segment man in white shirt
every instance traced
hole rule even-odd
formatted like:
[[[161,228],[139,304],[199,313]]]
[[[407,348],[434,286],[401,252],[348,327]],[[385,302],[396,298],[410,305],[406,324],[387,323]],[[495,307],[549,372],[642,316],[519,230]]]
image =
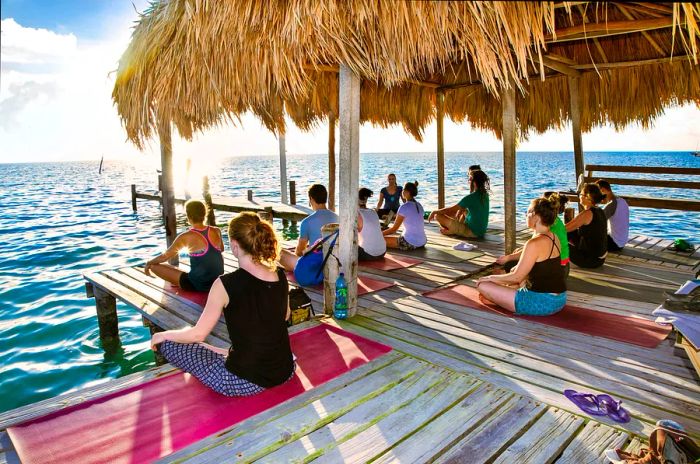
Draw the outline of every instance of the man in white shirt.
[[[628,205],[624,199],[614,195],[609,182],[599,179],[596,183],[605,197],[604,201],[606,204],[603,209],[608,221],[608,251],[621,251],[629,239],[629,209]]]

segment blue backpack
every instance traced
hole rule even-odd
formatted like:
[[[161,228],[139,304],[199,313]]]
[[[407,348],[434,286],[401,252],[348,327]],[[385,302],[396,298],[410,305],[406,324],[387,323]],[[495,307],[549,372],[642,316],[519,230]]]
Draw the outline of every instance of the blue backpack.
[[[294,276],[298,284],[305,287],[318,285],[323,282],[323,269],[329,257],[338,237],[338,231],[333,233],[316,242],[313,246],[298,259],[294,269]],[[332,237],[333,239],[331,243],[328,254],[324,257],[322,245]]]

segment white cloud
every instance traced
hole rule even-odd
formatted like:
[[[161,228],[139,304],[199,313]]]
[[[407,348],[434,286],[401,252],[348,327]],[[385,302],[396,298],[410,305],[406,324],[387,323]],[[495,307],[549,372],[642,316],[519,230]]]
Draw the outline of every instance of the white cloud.
[[[6,63],[35,63],[58,62],[71,57],[77,51],[77,37],[73,34],[58,34],[50,30],[22,27],[12,18],[8,18],[1,21],[1,44],[3,66]]]

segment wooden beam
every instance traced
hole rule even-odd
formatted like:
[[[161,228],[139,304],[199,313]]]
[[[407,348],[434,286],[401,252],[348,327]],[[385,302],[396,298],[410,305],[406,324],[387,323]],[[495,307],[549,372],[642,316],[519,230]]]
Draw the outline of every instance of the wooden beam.
[[[315,71],[330,72],[338,73],[340,68],[336,65],[316,64],[308,64],[303,66],[303,69]],[[440,88],[442,84],[435,82],[420,80],[412,79],[408,79],[403,82],[434,89]]]
[[[168,247],[173,243],[177,235],[177,231],[173,181],[172,152],[171,126],[168,122],[160,124],[158,131],[159,135],[161,154],[161,166],[162,172],[161,176],[162,202],[162,212],[166,235],[166,243]],[[168,262],[174,266],[179,264],[179,259],[177,255]]]
[[[509,88],[502,90],[501,96],[502,112],[502,131],[503,153],[504,187],[505,241],[505,254],[513,253],[516,247],[516,145],[515,147],[516,136],[515,82],[510,82]]]
[[[360,95],[361,79],[348,66],[343,64],[340,68],[339,77],[339,162],[340,166],[339,175],[340,190],[339,195],[340,231],[338,240],[340,261],[348,286],[348,317],[354,316],[357,309],[358,244],[357,233],[357,225],[358,205],[357,194],[359,186],[359,132],[360,110]],[[334,284],[326,281],[325,285]]]
[[[607,56],[598,39],[594,37],[593,42],[600,57],[603,62],[607,64],[608,60]]]
[[[700,189],[700,182],[692,181],[662,180],[642,179],[620,178],[616,178],[596,176],[587,176],[583,179],[587,182],[594,182],[599,179],[603,179],[614,185],[628,185],[652,187],[671,188],[694,189]]]
[[[583,176],[584,167],[580,118],[581,113],[580,109],[581,105],[581,101],[579,91],[579,82],[578,78],[569,78],[568,80],[570,99],[570,116],[572,124],[572,129],[574,152],[575,167],[576,183],[582,174]]]
[[[334,115],[330,115],[328,119],[329,121],[328,148],[328,192],[329,196],[328,201],[328,208],[333,211],[335,211],[336,171],[335,148],[335,127],[337,119]]]
[[[617,195],[625,200],[630,207],[637,207],[659,209],[663,209],[696,212],[700,212],[700,201],[695,200],[672,199],[652,197],[642,197],[626,195]],[[570,202],[578,202],[580,198],[575,194],[569,194],[564,192],[561,194],[566,195]]]
[[[643,36],[652,47],[656,50],[659,55],[664,56],[667,54],[665,50],[662,49],[655,39],[650,36],[648,32],[644,31],[642,33]],[[630,20],[634,20],[635,18],[620,2],[614,3],[614,4],[623,14],[626,18]]]
[[[550,58],[546,55],[540,56],[535,55],[534,59],[541,62],[545,66],[549,68],[571,77],[578,77],[581,73],[577,70],[572,68],[572,67],[561,62]]]
[[[606,165],[589,164],[584,167],[589,171],[612,172],[644,173],[659,174],[671,174],[694,175],[700,175],[700,168],[680,167],[654,166],[640,166],[618,165]]]
[[[279,148],[280,166],[280,170],[281,202],[285,204],[289,203],[288,202],[287,187],[287,175],[286,152],[286,141],[284,133],[279,133],[278,136]]]
[[[438,194],[438,209],[445,208],[445,173],[444,150],[444,129],[443,125],[444,119],[444,91],[439,90],[436,94],[436,100],[437,114],[436,118],[437,134],[437,172]]]
[[[673,10],[665,5],[661,5],[657,3],[647,2],[631,2],[636,4],[652,10],[667,14],[672,14]]]
[[[575,69],[583,71],[588,71],[598,69],[610,69],[619,68],[634,67],[652,64],[666,63],[666,62],[686,60],[693,58],[689,55],[679,55],[681,56],[676,56],[630,61],[590,64],[583,64],[572,66]]]
[[[590,39],[597,37],[605,37],[617,35],[673,27],[674,23],[672,17],[657,18],[628,21],[622,21],[591,23],[584,24],[568,28],[559,29],[553,34],[549,34],[545,36],[546,43],[555,43],[575,40]]]

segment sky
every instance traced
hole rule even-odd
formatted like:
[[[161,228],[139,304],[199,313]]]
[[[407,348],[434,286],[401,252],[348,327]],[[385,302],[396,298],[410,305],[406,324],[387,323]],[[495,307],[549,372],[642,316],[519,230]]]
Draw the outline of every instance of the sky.
[[[0,0],[1,24],[0,111],[0,162],[28,162],[115,159],[136,159],[159,156],[157,143],[153,142],[141,153],[127,139],[110,96],[118,61],[128,44],[132,26],[148,3],[142,0]],[[700,110],[693,106],[669,108],[650,132],[633,125],[620,133],[608,126],[583,135],[584,151],[655,151],[698,150],[700,143]],[[278,141],[251,115],[245,115],[240,126],[217,129],[198,135],[191,143],[175,137],[173,145],[175,157],[191,157],[203,153],[213,157],[226,157],[244,155],[272,155],[278,153]],[[435,152],[436,129],[434,124],[427,128],[423,143],[418,142],[400,128],[382,129],[363,124],[360,134],[360,152]],[[490,133],[471,129],[468,124],[458,125],[445,121],[445,151],[500,151],[503,144]],[[310,153],[324,153],[327,149],[327,126],[321,126],[307,134],[290,125],[286,137],[287,151],[291,156]],[[518,146],[519,151],[572,151],[573,145],[570,129],[532,136]]]

